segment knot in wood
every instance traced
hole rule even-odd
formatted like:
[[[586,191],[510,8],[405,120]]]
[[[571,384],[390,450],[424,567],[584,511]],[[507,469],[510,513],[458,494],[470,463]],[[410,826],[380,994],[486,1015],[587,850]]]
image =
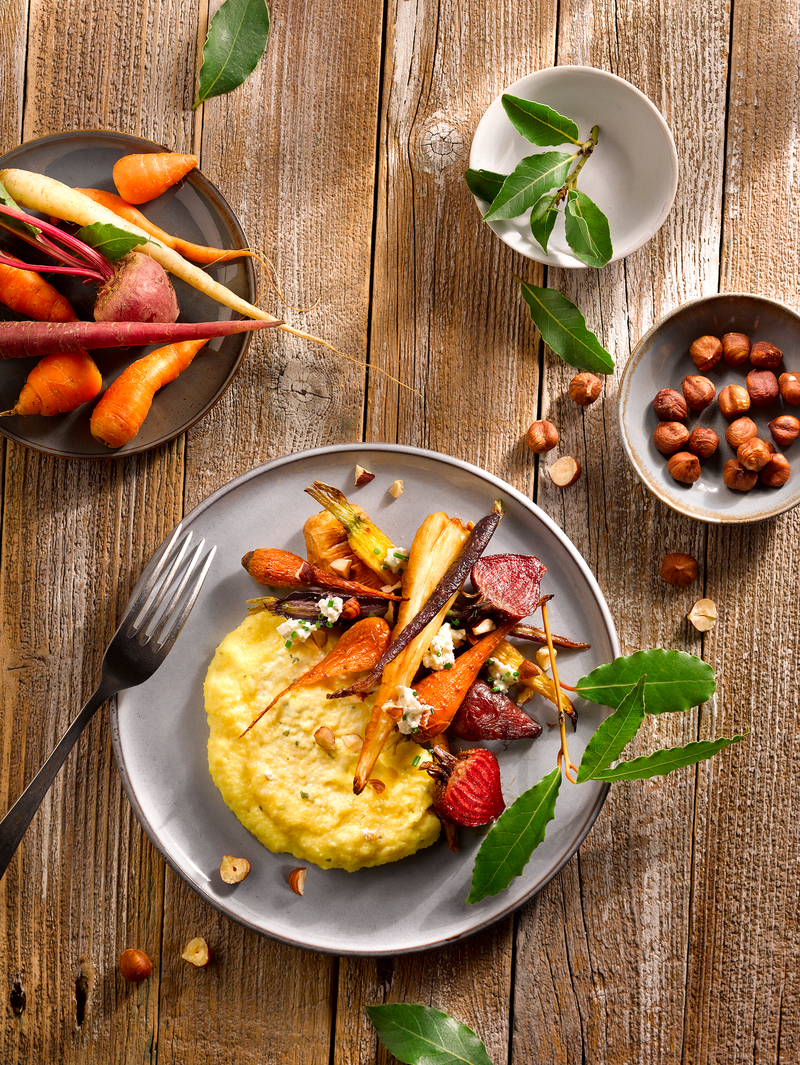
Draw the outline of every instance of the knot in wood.
[[[421,168],[430,172],[440,173],[456,163],[461,161],[464,154],[464,140],[459,131],[447,123],[439,121],[425,129],[422,134],[419,155]]]

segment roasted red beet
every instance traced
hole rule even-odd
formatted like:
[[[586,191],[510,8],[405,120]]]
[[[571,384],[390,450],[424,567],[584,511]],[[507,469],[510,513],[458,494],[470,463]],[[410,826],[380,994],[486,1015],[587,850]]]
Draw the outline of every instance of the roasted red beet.
[[[497,819],[506,807],[502,795],[499,766],[496,759],[490,751],[482,748],[473,748],[455,755],[442,750],[434,750],[433,763],[427,770],[434,780],[434,806],[440,817],[454,824],[465,827],[478,827]]]
[[[490,603],[496,612],[509,617],[523,618],[532,614],[538,605],[540,597],[540,581],[546,569],[539,559],[531,555],[507,554],[480,558],[472,568],[471,576],[482,602]]]
[[[507,741],[524,738],[536,738],[542,731],[541,726],[520,709],[518,705],[502,692],[495,692],[482,680],[478,679],[472,684],[451,723],[451,730],[457,736],[466,740],[503,740]]]

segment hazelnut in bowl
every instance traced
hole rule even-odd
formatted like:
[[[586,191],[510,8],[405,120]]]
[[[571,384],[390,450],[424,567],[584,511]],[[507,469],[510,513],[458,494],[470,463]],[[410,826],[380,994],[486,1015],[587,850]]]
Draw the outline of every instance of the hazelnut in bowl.
[[[710,523],[746,523],[764,520],[787,511],[800,501],[800,314],[777,301],[750,293],[721,293],[688,302],[667,314],[638,341],[622,374],[619,392],[619,416],[623,447],[638,477],[657,498],[681,514]]]

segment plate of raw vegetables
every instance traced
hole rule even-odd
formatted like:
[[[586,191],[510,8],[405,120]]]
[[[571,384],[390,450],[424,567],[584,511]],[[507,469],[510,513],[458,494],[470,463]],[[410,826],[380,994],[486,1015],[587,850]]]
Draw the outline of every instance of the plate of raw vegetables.
[[[90,414],[109,385],[134,361],[161,346],[156,343],[95,351],[91,353],[102,375],[102,388],[95,398],[70,412],[48,416],[26,413],[0,417],[0,433],[43,453],[69,458],[107,459],[145,451],[172,440],[204,416],[228,388],[242,363],[251,334],[247,332],[208,340],[177,379],[157,391],[143,425],[130,441],[112,449],[94,438],[90,430]],[[213,252],[247,248],[244,231],[221,191],[195,167],[164,193],[137,206],[142,215],[166,233],[207,251],[206,261],[194,260],[202,271],[248,303],[255,303],[256,285],[252,259],[246,256],[216,262]],[[112,176],[113,165],[124,156],[167,152],[165,148],[141,138],[104,130],[83,130],[50,135],[21,145],[0,158],[0,171],[9,168],[46,176],[73,188],[89,188],[116,194]],[[170,273],[179,307],[178,323],[234,321],[240,315]],[[0,359],[0,411],[14,411],[29,373],[37,363],[36,357]],[[90,321],[96,288],[71,275],[49,273],[41,275],[68,300],[80,320]],[[0,250],[28,263],[47,262],[39,252],[5,231],[0,231]],[[23,319],[0,301],[0,321]],[[63,226],[72,233],[77,227]]]
[[[268,593],[243,566],[242,559],[260,548],[307,557],[304,523],[323,508],[305,490],[317,481],[337,489],[395,544],[409,548],[432,511],[478,526],[499,504],[502,514],[483,556],[535,555],[544,567],[540,594],[549,596],[549,626],[558,646],[559,680],[567,685],[620,655],[614,625],[601,592],[582,557],[560,529],[526,497],[496,477],[462,461],[432,452],[389,444],[354,444],[294,454],[257,468],[228,483],[187,515],[183,526],[218,546],[215,563],[173,653],[150,682],[119,695],[110,707],[113,743],[124,787],[144,830],[172,868],[210,904],[250,928],[294,945],[336,954],[379,955],[424,950],[466,937],[507,916],[541,890],[579,848],[600,810],[608,787],[599,782],[562,785],[546,835],[520,873],[504,889],[470,904],[473,866],[490,826],[458,828],[457,852],[450,849],[444,832],[434,844],[398,861],[353,872],[317,865],[266,849],[227,806],[210,775],[203,682],[216,648],[248,615],[248,601]],[[543,726],[536,738],[482,742],[498,763],[504,803],[508,806],[556,766],[561,743],[556,706],[536,691],[523,710]],[[610,711],[569,692],[578,725],[568,725],[570,757],[577,765],[592,734]],[[233,885],[222,881],[219,866],[225,854],[251,863],[247,878]],[[509,640],[532,662],[539,645],[510,635]],[[293,869],[306,866],[303,895],[289,886]],[[475,745],[455,739],[453,752]],[[541,626],[542,618],[530,616],[527,623]]]

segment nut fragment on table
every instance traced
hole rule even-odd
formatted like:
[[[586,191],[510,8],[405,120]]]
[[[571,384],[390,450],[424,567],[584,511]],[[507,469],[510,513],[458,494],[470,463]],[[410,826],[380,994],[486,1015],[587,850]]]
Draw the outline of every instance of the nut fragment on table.
[[[723,350],[723,359],[729,365],[734,367],[739,366],[748,360],[751,348],[751,344],[750,340],[746,335],[739,333],[727,333],[721,338],[721,342]]]
[[[526,444],[530,451],[536,454],[550,452],[559,442],[559,433],[554,424],[544,419],[533,422],[526,433]]]
[[[771,455],[770,461],[760,470],[759,479],[765,484],[770,487],[780,487],[788,481],[790,474],[790,465],[784,456],[780,454]]]
[[[681,451],[673,455],[669,460],[667,469],[670,475],[676,482],[691,484],[698,480],[701,474],[701,468],[697,456],[687,451]]]
[[[225,855],[222,860],[220,867],[220,876],[224,883],[231,884],[235,884],[244,880],[249,874],[251,870],[251,864],[247,859],[239,858],[229,855]]]
[[[672,455],[683,448],[690,438],[689,429],[680,421],[660,421],[653,433],[653,441],[657,449],[664,455]]]
[[[758,341],[752,345],[749,356],[750,361],[752,365],[760,368],[773,370],[777,368],[783,359],[783,351],[768,341]]]
[[[723,480],[725,485],[733,490],[742,491],[748,491],[753,488],[757,481],[758,477],[758,473],[749,470],[742,466],[738,459],[731,459],[726,462],[723,468]]]
[[[723,416],[727,418],[733,418],[743,414],[750,409],[751,399],[748,390],[742,385],[728,385],[721,390],[718,399],[718,407]]]
[[[689,451],[701,458],[707,458],[714,454],[717,449],[719,442],[716,432],[712,429],[708,427],[695,427],[689,436],[686,446]]]
[[[676,586],[686,586],[690,584],[697,578],[698,568],[697,560],[690,554],[676,552],[667,554],[664,558],[660,570],[660,576],[666,583]]]
[[[570,398],[578,405],[585,406],[594,403],[600,395],[603,387],[600,379],[595,375],[589,372],[581,372],[571,379],[568,389]]]
[[[404,488],[402,480],[395,480],[388,490],[389,494],[398,499],[403,492]]]
[[[713,600],[703,598],[696,602],[687,616],[690,622],[696,630],[703,632],[708,631],[713,628],[717,620],[717,607]]]
[[[786,372],[781,374],[778,380],[780,393],[785,402],[795,405],[800,404],[800,373],[792,372]]]
[[[712,336],[702,336],[694,341],[689,348],[689,354],[696,366],[702,371],[710,370],[721,360],[723,352],[723,347],[719,338]]]
[[[374,474],[359,465],[355,465],[355,486],[362,486],[370,482],[375,478]]]
[[[292,870],[288,876],[288,883],[292,890],[298,895],[303,896],[304,892],[304,887],[306,875],[306,867],[300,867]]]
[[[777,378],[771,370],[758,369],[750,371],[746,378],[746,387],[753,405],[757,407],[763,407],[768,406],[777,400],[780,393]]]
[[[778,446],[782,447],[786,447],[795,441],[800,433],[800,419],[790,415],[781,415],[768,423],[768,427],[773,438]]]
[[[696,412],[704,410],[714,401],[716,394],[716,389],[713,383],[707,378],[701,375],[687,375],[682,382],[682,389],[685,401],[689,409]]]
[[[568,487],[575,483],[581,475],[581,465],[573,456],[564,456],[556,461],[547,468],[547,472],[553,484],[559,487],[564,488]]]
[[[205,967],[208,963],[210,958],[210,954],[207,942],[201,937],[196,937],[188,942],[181,956],[186,961],[199,968]]]
[[[670,388],[663,388],[656,395],[653,401],[653,408],[659,419],[666,421],[684,421],[688,415],[687,403],[683,395]]]
[[[725,434],[726,440],[732,447],[736,449],[748,440],[757,437],[758,433],[758,428],[755,422],[750,418],[746,416],[735,419],[730,424]]]
[[[120,972],[127,982],[139,982],[145,980],[153,973],[153,963],[144,951],[134,948],[128,948],[121,955],[118,963]]]

